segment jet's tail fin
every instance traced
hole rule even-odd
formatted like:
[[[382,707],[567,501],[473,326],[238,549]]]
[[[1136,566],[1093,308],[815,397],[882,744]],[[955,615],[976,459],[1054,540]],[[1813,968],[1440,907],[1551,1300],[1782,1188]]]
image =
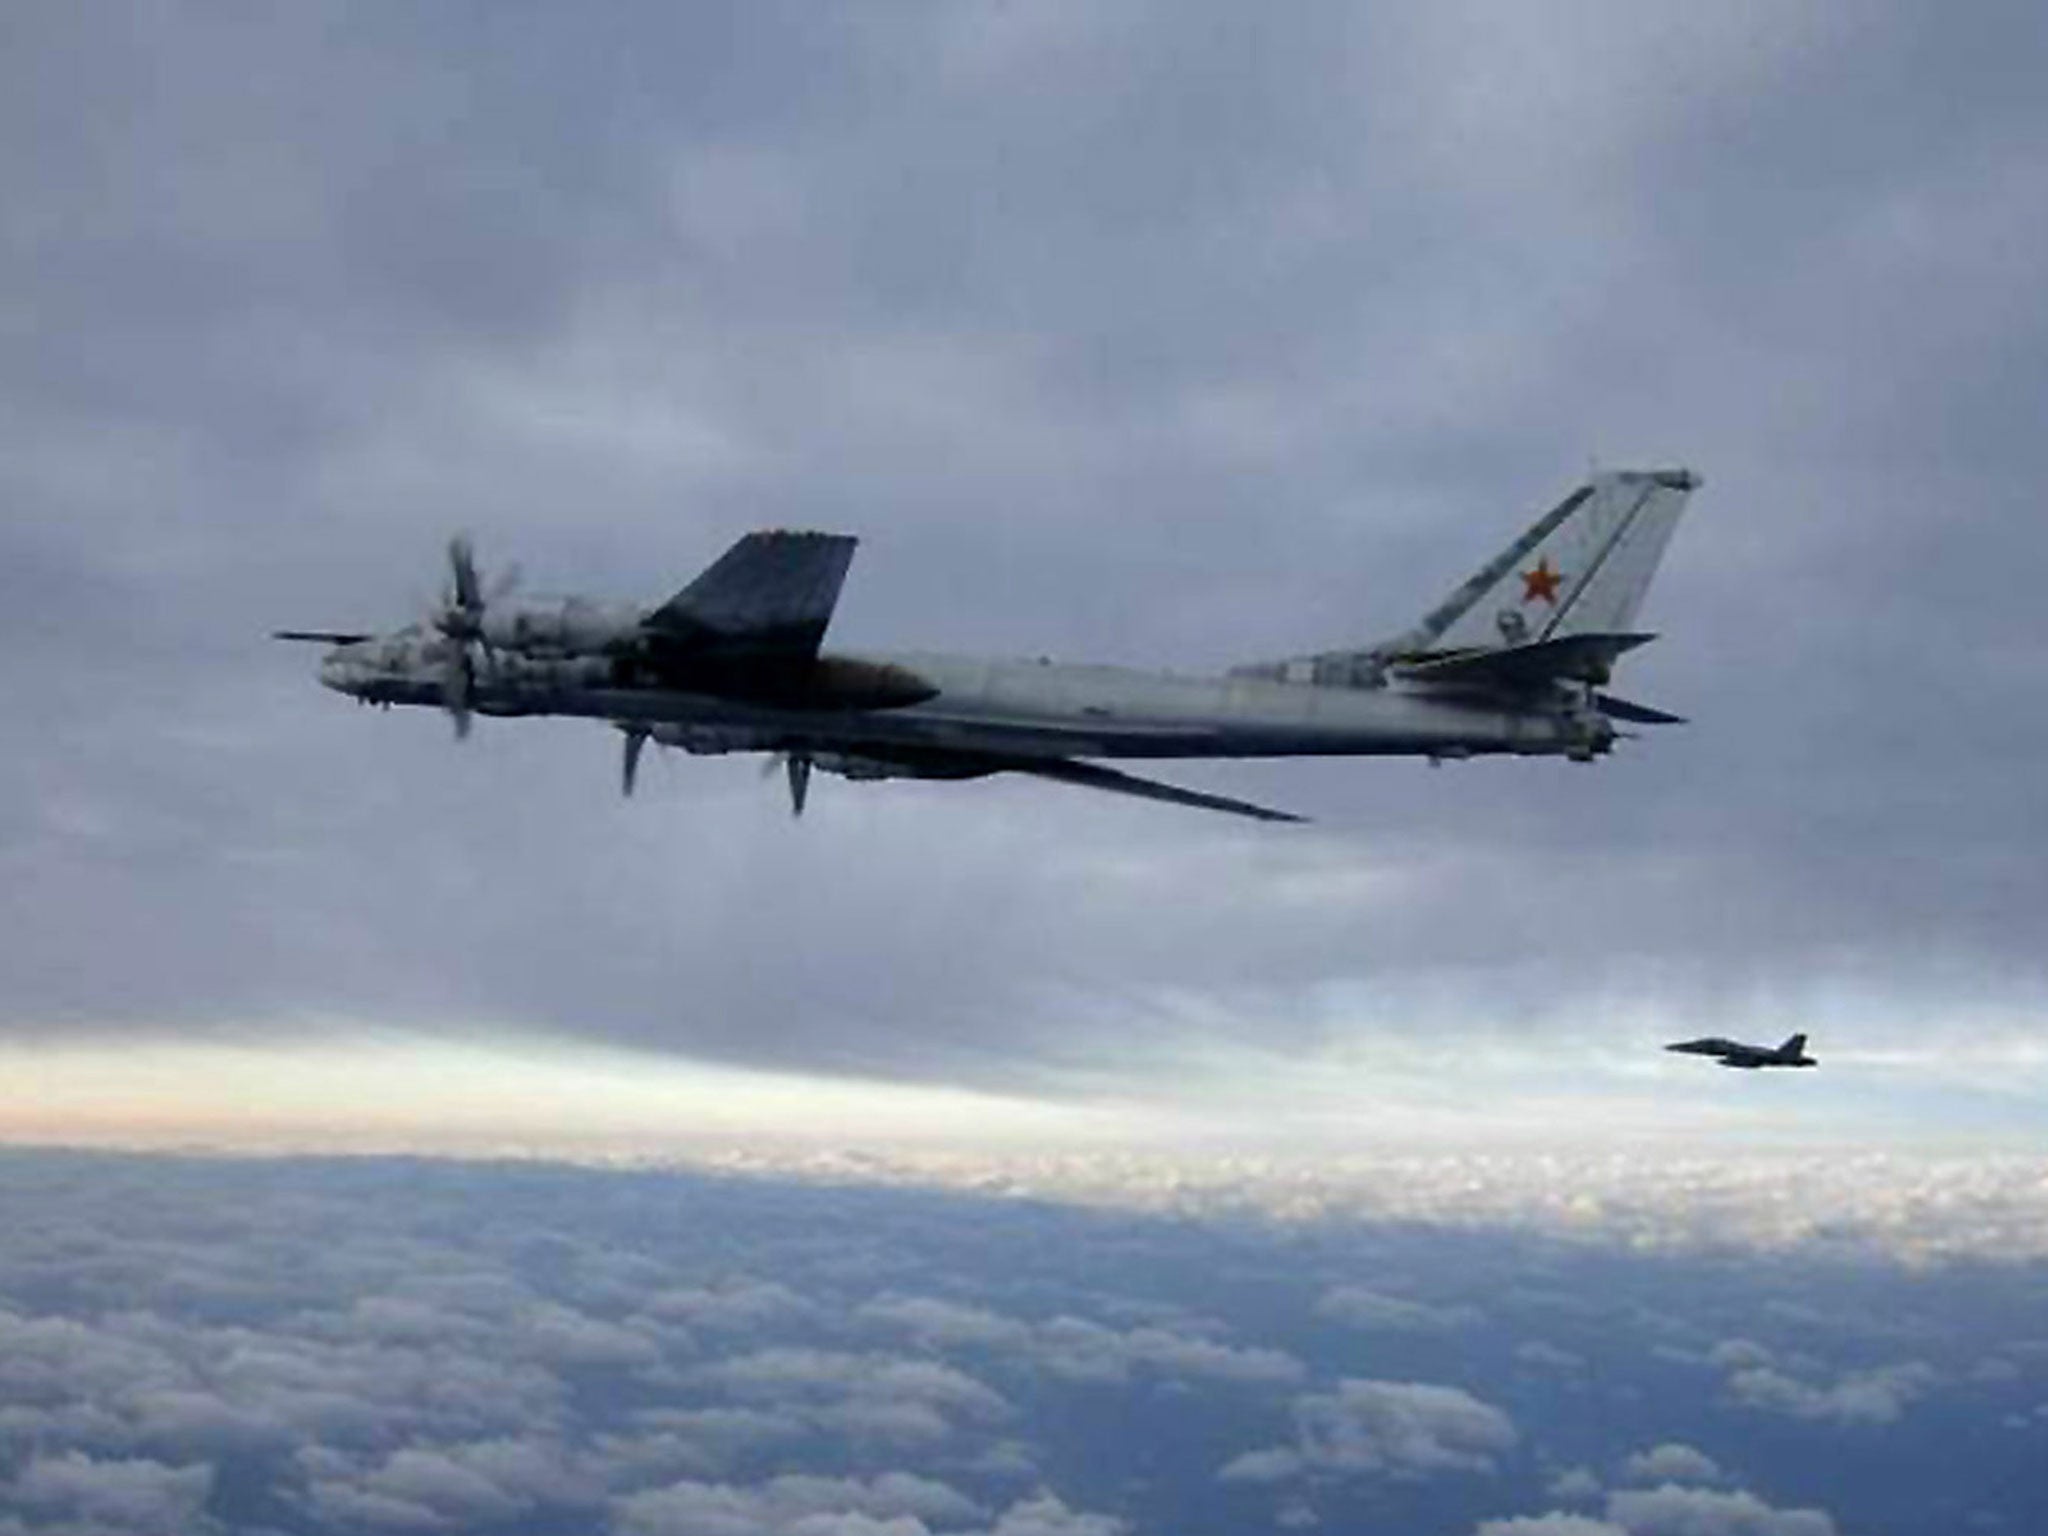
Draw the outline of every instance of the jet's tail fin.
[[[1582,636],[1616,636],[1629,633],[1659,561],[1699,477],[1687,469],[1597,473],[1464,582],[1393,646],[1410,657],[1515,647]]]
[[[1809,1037],[1803,1033],[1797,1033],[1788,1038],[1779,1049],[1780,1054],[1787,1057],[1796,1057],[1804,1055]]]

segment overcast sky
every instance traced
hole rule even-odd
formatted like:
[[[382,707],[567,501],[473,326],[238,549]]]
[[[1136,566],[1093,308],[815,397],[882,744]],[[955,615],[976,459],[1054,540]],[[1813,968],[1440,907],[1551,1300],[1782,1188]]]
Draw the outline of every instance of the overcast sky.
[[[1806,1124],[1881,1136],[2040,1129],[2048,1081],[2046,713],[2047,420],[2048,18],[2037,5],[1680,5],[748,4],[685,6],[44,6],[0,21],[0,635],[9,744],[0,757],[0,1039],[124,1058],[169,1041],[330,1047],[425,1034],[486,1048],[539,1035],[689,1063],[1059,1098],[1208,1096],[1254,1119],[1335,1083],[1489,1121],[1568,1090],[1643,1124],[1756,1124],[1705,1064],[1656,1058],[1671,1032],[1814,1033],[1825,1069],[1799,1081]],[[815,525],[863,537],[831,641],[1210,667],[1398,631],[1593,464],[1688,464],[1706,476],[1643,615],[1665,638],[1625,664],[1622,692],[1694,717],[1600,763],[1184,765],[1178,778],[1308,812],[1312,827],[1271,829],[1037,783],[819,785],[802,824],[746,761],[651,761],[634,802],[617,799],[616,738],[590,722],[484,722],[459,749],[435,713],[364,714],[314,685],[312,653],[267,642],[267,629],[403,624],[429,602],[452,529],[541,589],[658,600],[749,527]]]

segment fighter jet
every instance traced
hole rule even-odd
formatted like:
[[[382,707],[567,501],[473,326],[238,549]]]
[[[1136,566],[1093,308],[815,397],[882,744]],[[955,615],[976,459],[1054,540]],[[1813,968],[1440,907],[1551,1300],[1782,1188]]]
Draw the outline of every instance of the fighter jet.
[[[1807,1034],[1794,1034],[1778,1047],[1750,1045],[1717,1037],[1708,1037],[1670,1044],[1665,1049],[1673,1052],[1714,1057],[1722,1067],[1746,1069],[1773,1067],[1807,1068],[1817,1065],[1816,1059],[1805,1054]]]
[[[1494,753],[1591,761],[1610,752],[1623,724],[1676,724],[1681,717],[1603,693],[1616,659],[1655,637],[1633,628],[1636,612],[1698,477],[1686,469],[1601,472],[1573,491],[1407,630],[1381,643],[1242,665],[1214,677],[1026,660],[826,652],[821,645],[858,541],[847,534],[775,530],[747,534],[676,596],[649,608],[571,599],[523,602],[481,579],[468,538],[450,542],[446,592],[426,620],[389,633],[283,630],[279,638],[326,642],[321,683],[367,704],[440,707],[464,738],[474,716],[576,715],[610,722],[624,733],[621,789],[630,796],[646,742],[696,753],[766,753],[784,765],[793,810],[801,814],[813,769],[853,779],[969,779],[1015,773],[1270,821],[1301,820],[1287,812],[1125,773],[1100,760],[1413,755],[1438,763]]]

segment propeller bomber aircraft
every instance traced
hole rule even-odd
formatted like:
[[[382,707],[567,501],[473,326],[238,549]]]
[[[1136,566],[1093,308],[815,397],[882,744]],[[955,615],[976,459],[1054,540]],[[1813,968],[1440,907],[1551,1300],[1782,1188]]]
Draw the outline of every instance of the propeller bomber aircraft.
[[[1621,723],[1677,723],[1680,717],[1602,693],[1616,658],[1654,638],[1631,625],[1673,529],[1699,479],[1686,469],[1598,473],[1549,511],[1409,630],[1380,644],[1252,664],[1212,677],[1025,660],[827,653],[820,646],[858,541],[849,535],[771,530],[745,535],[690,585],[658,607],[512,600],[507,582],[485,589],[466,537],[449,544],[450,583],[426,621],[384,634],[284,629],[277,638],[327,643],[320,682],[363,703],[441,707],[466,737],[473,716],[568,715],[606,720],[624,734],[621,789],[630,796],[646,742],[696,753],[761,752],[781,757],[795,813],[802,814],[813,769],[853,779],[969,779],[1010,772],[1276,822],[1303,818],[1229,797],[1177,787],[1104,766],[1099,759],[1414,755],[1436,762],[1490,753],[1592,760],[1610,751]]]

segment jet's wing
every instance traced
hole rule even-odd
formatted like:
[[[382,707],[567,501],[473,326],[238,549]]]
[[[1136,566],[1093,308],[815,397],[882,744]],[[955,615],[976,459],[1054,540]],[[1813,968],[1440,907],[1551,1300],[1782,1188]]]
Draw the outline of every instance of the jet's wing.
[[[646,616],[642,626],[673,649],[696,656],[737,657],[801,661],[816,656],[858,542],[853,536],[813,532],[767,531],[747,534],[681,592]]]
[[[1013,759],[1005,764],[1006,769],[1051,780],[1190,807],[1213,810],[1264,821],[1299,823],[1307,818],[1228,797],[1191,790],[1135,776],[1095,764],[1072,759]]]

